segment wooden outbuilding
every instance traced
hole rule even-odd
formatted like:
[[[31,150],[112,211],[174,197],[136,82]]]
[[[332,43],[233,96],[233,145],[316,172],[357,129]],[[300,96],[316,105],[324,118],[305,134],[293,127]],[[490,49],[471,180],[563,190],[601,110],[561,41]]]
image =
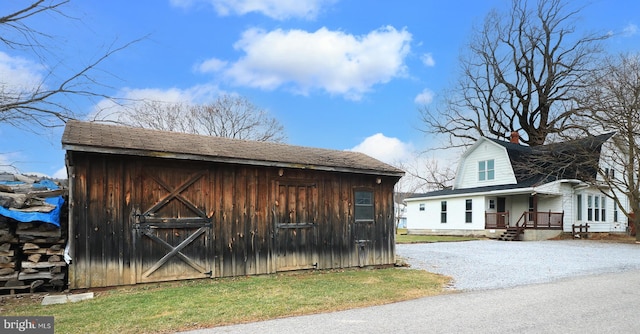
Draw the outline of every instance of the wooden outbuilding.
[[[66,155],[69,184],[69,229],[68,252],[72,260],[69,266],[69,288],[75,289],[188,279],[266,274],[293,270],[392,265],[395,261],[394,205],[393,200],[394,187],[403,171],[361,153],[294,146],[276,143],[257,142],[76,121],[69,121],[61,138]]]

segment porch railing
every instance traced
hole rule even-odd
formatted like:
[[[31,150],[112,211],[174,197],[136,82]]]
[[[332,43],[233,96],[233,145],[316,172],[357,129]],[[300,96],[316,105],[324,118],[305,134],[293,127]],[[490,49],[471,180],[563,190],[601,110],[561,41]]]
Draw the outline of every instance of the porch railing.
[[[544,229],[562,229],[563,227],[564,212],[553,212],[549,211],[547,212],[525,211],[518,219],[515,226],[523,228]],[[485,212],[485,229],[506,229],[509,225],[509,211],[505,212]]]
[[[485,212],[485,229],[504,229],[508,226],[509,220],[509,211],[505,212]]]
[[[518,221],[517,226],[521,226],[525,228],[542,229],[562,229],[563,227],[564,212],[553,212],[549,211],[547,212],[543,212],[525,211]]]

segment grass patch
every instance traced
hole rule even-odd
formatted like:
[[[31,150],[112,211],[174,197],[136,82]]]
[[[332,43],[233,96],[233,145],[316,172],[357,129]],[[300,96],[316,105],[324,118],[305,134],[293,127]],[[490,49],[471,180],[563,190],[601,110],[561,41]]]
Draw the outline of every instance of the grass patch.
[[[396,235],[396,244],[419,243],[447,242],[462,241],[478,240],[482,238],[468,236],[455,236],[433,235],[421,235],[407,234],[407,229],[398,229]]]
[[[31,297],[6,297],[0,300],[0,314],[8,316],[54,316],[56,333],[162,333],[271,319],[275,318],[325,312],[383,304],[440,294],[451,278],[419,270],[388,268],[387,269],[367,270],[316,271],[292,274],[284,274],[153,284],[97,292],[94,299],[80,302],[45,306],[40,305],[40,299]]]

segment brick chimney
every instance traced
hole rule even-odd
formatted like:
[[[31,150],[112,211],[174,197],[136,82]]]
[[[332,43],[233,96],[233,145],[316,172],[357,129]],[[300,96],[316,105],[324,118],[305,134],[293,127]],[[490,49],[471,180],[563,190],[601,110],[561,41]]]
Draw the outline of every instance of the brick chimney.
[[[515,144],[519,144],[519,133],[517,131],[513,131],[512,133],[511,131],[510,142]]]

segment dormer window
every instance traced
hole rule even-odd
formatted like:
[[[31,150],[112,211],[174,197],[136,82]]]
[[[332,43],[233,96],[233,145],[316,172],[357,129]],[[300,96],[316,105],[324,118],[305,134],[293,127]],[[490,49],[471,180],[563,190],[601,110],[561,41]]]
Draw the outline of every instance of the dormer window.
[[[479,181],[492,180],[495,178],[494,162],[494,158],[489,160],[479,161],[478,164]]]

